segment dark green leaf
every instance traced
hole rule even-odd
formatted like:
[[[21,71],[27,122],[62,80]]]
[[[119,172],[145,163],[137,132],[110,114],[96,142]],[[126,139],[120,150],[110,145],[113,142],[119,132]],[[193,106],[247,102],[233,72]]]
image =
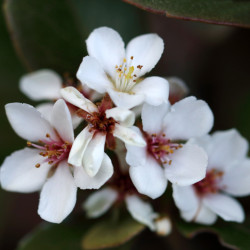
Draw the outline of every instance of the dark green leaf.
[[[53,224],[42,224],[31,233],[22,240],[19,245],[18,250],[52,250],[81,250],[81,238],[85,230],[79,226],[74,226],[66,224],[55,225]]]
[[[113,247],[118,246],[126,242],[143,230],[145,226],[137,222],[130,217],[126,217],[121,220],[105,220],[94,225],[85,235],[82,242],[83,249],[100,249]]]
[[[65,71],[75,73],[81,61],[84,51],[83,41],[81,38],[80,32],[77,27],[75,16],[67,0],[35,0],[7,0],[4,7],[6,18],[11,36],[16,49],[21,59],[28,68],[32,70],[43,68],[50,68],[62,73]]]
[[[157,0],[159,1],[151,0],[123,0],[129,3],[133,4],[140,8],[157,13],[164,14],[168,17],[189,20],[211,23],[229,25],[245,27],[250,27],[250,1],[246,0],[198,0]]]
[[[180,232],[187,237],[192,237],[201,232],[211,232],[217,234],[218,237],[222,245],[229,247],[233,249],[249,250],[250,242],[250,223],[249,221],[243,224],[224,222],[221,221],[211,226],[207,226],[191,223],[179,222],[177,225]]]

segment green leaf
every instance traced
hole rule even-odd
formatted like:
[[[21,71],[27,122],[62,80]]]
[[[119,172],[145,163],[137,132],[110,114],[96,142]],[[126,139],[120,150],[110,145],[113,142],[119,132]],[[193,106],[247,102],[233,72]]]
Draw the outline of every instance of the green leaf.
[[[145,23],[144,19],[145,15],[145,12],[139,9],[125,3],[121,1],[113,0],[72,0],[72,7],[75,11],[78,17],[79,24],[86,35],[85,40],[89,34],[92,30],[101,26],[107,26],[113,28],[119,32],[126,43],[132,38],[140,34],[145,33]]]
[[[67,0],[35,0],[6,0],[4,7],[5,15],[14,46],[24,64],[31,70],[34,70],[42,68],[50,68],[62,73],[66,72],[75,73],[82,59],[84,49],[83,42],[80,31],[78,29],[74,14]]]
[[[124,1],[135,5],[140,8],[150,11],[165,15],[168,17],[180,19],[198,21],[210,23],[228,25],[246,27],[250,28],[250,1],[244,0],[198,0],[157,0],[159,1],[151,0],[124,0]]]
[[[249,219],[246,223],[242,224],[220,221],[214,225],[210,226],[206,226],[198,224],[193,223],[179,222],[177,225],[179,230],[184,236],[188,237],[192,237],[201,232],[211,232],[217,234],[218,237],[222,245],[229,247],[234,249],[249,250],[250,242],[250,221]]]
[[[6,0],[4,8],[6,19],[13,43],[20,58],[29,70],[35,70],[43,68],[50,68],[55,70],[59,73],[63,73],[68,72],[74,75],[81,62],[83,56],[87,54],[84,40],[85,40],[93,29],[105,25],[116,29],[124,35],[126,41],[143,32],[143,22],[140,18],[139,14],[144,13],[138,9],[116,0],[43,0]]]
[[[43,223],[45,224],[42,224],[32,232],[28,235],[19,243],[18,250],[57,250],[70,250],[68,249],[77,250],[82,250],[81,245],[81,238],[84,232],[84,228],[77,226],[70,225],[66,224],[61,224],[59,225]]]
[[[130,217],[126,217],[120,220],[104,220],[94,225],[85,235],[83,239],[82,244],[83,248],[88,250],[95,249],[101,249],[113,247],[118,246],[128,241],[143,230],[145,226],[137,222]]]

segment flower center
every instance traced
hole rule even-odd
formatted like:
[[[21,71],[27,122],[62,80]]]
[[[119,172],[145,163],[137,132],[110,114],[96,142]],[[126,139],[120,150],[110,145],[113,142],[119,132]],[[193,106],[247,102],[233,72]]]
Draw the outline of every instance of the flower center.
[[[170,141],[172,140],[167,139],[165,134],[164,133],[159,135],[154,134],[150,135],[147,134],[147,146],[148,152],[152,154],[156,160],[160,162],[162,164],[167,164],[171,165],[172,161],[169,157],[170,154],[174,153],[174,151],[182,147],[182,144],[177,143]]]
[[[47,140],[40,140],[39,143],[41,144],[35,144],[31,142],[27,141],[27,146],[36,148],[42,150],[39,154],[45,158],[44,161],[36,164],[35,167],[39,168],[42,163],[47,162],[50,164],[54,166],[58,164],[59,162],[68,158],[70,150],[72,145],[68,142],[59,141],[55,141],[51,139],[49,134],[46,134]]]
[[[98,112],[89,113],[84,110],[80,109],[77,111],[77,115],[84,118],[89,124],[90,129],[89,131],[101,132],[106,133],[112,133],[115,127],[116,122],[112,117],[108,118],[107,119],[105,111],[112,108],[113,104],[108,94],[106,94],[103,98],[101,102],[97,104],[98,110]]]
[[[218,182],[222,177],[224,173],[215,169],[210,169],[212,170],[207,171],[206,176],[204,179],[194,184],[194,188],[195,188],[197,194],[201,196],[211,193],[217,193],[220,188],[218,185]]]
[[[132,91],[133,87],[136,85],[137,81],[137,75],[143,66],[141,65],[137,65],[136,70],[133,65],[132,67],[131,65],[134,58],[132,55],[127,63],[127,61],[124,57],[123,62],[123,64],[115,66],[116,70],[116,76],[114,86],[117,91],[124,92],[128,93],[133,94]]]

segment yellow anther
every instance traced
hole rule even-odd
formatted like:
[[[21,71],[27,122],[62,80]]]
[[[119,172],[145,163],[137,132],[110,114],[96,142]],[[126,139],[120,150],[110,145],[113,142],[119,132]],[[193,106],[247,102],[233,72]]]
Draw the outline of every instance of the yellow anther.
[[[129,71],[127,75],[126,74],[126,79],[131,79],[132,77],[131,76],[134,70],[134,68],[132,65],[130,68],[129,66]]]
[[[126,58],[125,59],[124,57],[123,62],[126,63]]]
[[[32,143],[29,141],[27,141],[27,146],[32,146]]]

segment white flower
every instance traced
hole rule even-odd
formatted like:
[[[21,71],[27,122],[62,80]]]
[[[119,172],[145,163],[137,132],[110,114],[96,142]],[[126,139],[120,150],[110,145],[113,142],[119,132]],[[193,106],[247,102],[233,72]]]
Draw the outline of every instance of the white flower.
[[[64,83],[62,78],[55,71],[48,69],[43,69],[24,75],[20,80],[20,86],[19,84],[20,89],[26,96],[35,101],[43,101],[45,100],[53,102],[61,98],[60,90],[64,87]],[[42,113],[46,119],[50,121],[53,107],[53,103],[47,102],[37,106],[38,111]],[[102,97],[96,92],[87,87],[87,85],[83,84],[81,86],[81,91],[85,97],[94,101]],[[69,106],[69,108],[72,118],[74,129],[78,126],[82,120],[82,119],[75,114],[75,110]]]
[[[105,27],[101,27],[92,32],[86,42],[89,56],[84,57],[77,74],[78,79],[86,84],[91,88],[100,93],[108,93],[116,106],[129,109],[138,105],[145,101],[153,105],[158,105],[168,100],[168,82],[164,78],[156,77],[149,77],[142,80],[140,78],[154,67],[160,58],[164,48],[163,40],[157,34],[149,34],[138,36],[130,41],[125,50],[123,41],[119,34],[113,29]]]
[[[15,103],[6,104],[6,110],[7,116],[12,127],[19,136],[28,141],[27,145],[35,148],[26,148],[16,151],[5,159],[1,167],[1,176],[0,174],[2,188],[11,191],[28,193],[41,190],[38,212],[41,217],[49,222],[60,223],[71,212],[75,205],[76,201],[76,194],[77,188],[72,173],[75,168],[67,163],[68,157],[74,138],[72,123],[69,111],[64,101],[60,98],[54,105],[51,118],[51,125],[42,115],[42,114],[33,107],[27,104]],[[104,174],[98,184],[98,188],[108,180],[112,173]],[[90,185],[86,188],[93,188],[97,181],[88,177]],[[109,168],[113,169],[112,164],[109,162]],[[107,162],[102,166],[106,169]],[[77,174],[74,172],[75,178],[77,178]]]
[[[111,108],[112,102],[107,96],[102,99],[101,105],[97,106],[87,99],[78,91],[72,87],[68,87],[61,90],[61,93],[65,100],[79,108],[78,114],[82,116],[89,124],[77,137],[74,142],[70,153],[68,162],[78,167],[84,166],[77,169],[80,171],[84,168],[89,176],[93,177],[97,174],[103,160],[105,143],[110,144],[114,143],[114,137],[117,137],[126,143],[138,146],[145,146],[146,144],[143,138],[130,128],[133,124],[135,119],[133,112],[128,110],[116,107],[117,108]],[[79,185],[85,185],[83,181],[79,179]]]
[[[234,129],[217,132],[210,136],[209,135],[195,139],[189,142],[198,144],[204,148],[208,155],[208,167],[206,177],[199,182],[191,186],[181,187],[177,185],[173,185],[173,195],[176,205],[180,209],[182,218],[188,221],[193,221],[204,224],[212,224],[217,220],[217,215],[227,221],[243,222],[244,218],[244,212],[242,207],[238,201],[230,196],[244,196],[250,194],[250,160],[247,156],[248,148],[248,142]]]
[[[169,104],[163,104],[156,107],[144,103],[142,111],[142,121],[144,136],[147,141],[147,146],[142,148],[130,146],[126,144],[127,152],[126,161],[131,166],[129,170],[131,178],[138,191],[154,199],[160,196],[165,190],[167,186],[167,180],[182,186],[192,184],[200,180],[205,177],[207,162],[207,156],[204,150],[200,146],[189,144],[183,144],[182,142],[196,136],[201,136],[209,132],[213,124],[213,115],[209,107],[204,101],[198,100],[194,97],[188,97],[176,103],[172,106]]]
[[[169,229],[170,222],[166,225],[165,223],[162,228],[159,224],[159,218],[160,220],[159,214],[155,213],[151,205],[141,199],[138,195],[134,194],[130,195],[129,194],[124,197],[125,204],[128,210],[132,217],[137,221],[149,227],[153,231],[159,232],[162,231],[171,231],[167,229]],[[108,187],[98,191],[97,191],[88,197],[88,199],[84,202],[83,207],[86,211],[88,217],[92,218],[96,218],[102,215],[110,209],[113,204],[119,200],[119,193],[114,189]]]

